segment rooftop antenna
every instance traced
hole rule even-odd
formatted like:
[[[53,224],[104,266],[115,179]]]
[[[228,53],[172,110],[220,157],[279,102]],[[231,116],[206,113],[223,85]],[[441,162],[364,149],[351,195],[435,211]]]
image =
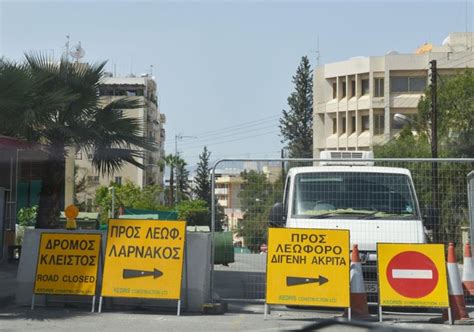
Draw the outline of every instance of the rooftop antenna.
[[[320,55],[319,40],[319,35],[317,35],[317,44],[316,57],[316,61],[318,67],[320,64]]]
[[[79,42],[70,53],[71,56],[75,59],[76,63],[79,63],[81,58],[83,58],[85,54],[85,50],[82,48],[80,40]]]
[[[151,63],[150,68],[150,76],[153,76],[153,66]]]
[[[63,53],[63,57],[65,54],[66,60],[69,60],[69,52],[70,36],[68,35],[66,35],[66,41],[65,46],[66,50],[64,55]]]

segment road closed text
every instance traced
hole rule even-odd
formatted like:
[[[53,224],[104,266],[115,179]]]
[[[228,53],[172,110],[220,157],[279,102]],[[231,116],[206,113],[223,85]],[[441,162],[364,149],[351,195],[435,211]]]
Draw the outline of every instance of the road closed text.
[[[35,280],[35,293],[40,294],[65,294],[88,295],[94,295],[96,286],[101,242],[101,234],[63,233],[42,233],[40,243]]]

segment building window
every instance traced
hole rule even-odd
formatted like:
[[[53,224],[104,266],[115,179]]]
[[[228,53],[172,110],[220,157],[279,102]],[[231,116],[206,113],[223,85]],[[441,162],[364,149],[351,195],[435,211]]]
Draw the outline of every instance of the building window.
[[[336,134],[337,132],[337,123],[336,118],[334,118],[332,119],[333,129],[333,134]]]
[[[356,88],[355,80],[351,80],[351,97],[354,97],[355,96]]]
[[[364,79],[362,80],[361,81],[361,95],[367,95],[369,92],[369,81],[368,79]]]
[[[392,77],[390,82],[391,84],[391,92],[423,92],[426,87],[426,77]]]
[[[82,158],[82,150],[78,150],[77,152],[76,150],[75,159],[77,160],[81,160]]]
[[[87,176],[87,182],[90,184],[98,184],[99,182],[99,176]]]
[[[352,116],[351,117],[351,133],[357,132],[356,131],[356,116],[354,115]]]
[[[383,97],[384,95],[384,79],[382,78],[375,78],[374,81],[374,97]]]
[[[370,130],[370,120],[368,115],[366,115],[361,117],[362,131],[366,131]]]
[[[332,85],[333,89],[333,99],[336,99],[337,97],[337,83],[333,83]]]
[[[346,132],[346,117],[342,117],[342,134],[345,134]]]
[[[114,183],[118,185],[122,185],[122,177],[120,176],[116,176],[114,180]]]
[[[346,96],[346,87],[347,89],[346,84],[346,82],[343,82],[342,85],[342,98],[345,98]]]
[[[380,135],[384,133],[384,115],[380,114],[375,114],[374,117],[374,135]]]

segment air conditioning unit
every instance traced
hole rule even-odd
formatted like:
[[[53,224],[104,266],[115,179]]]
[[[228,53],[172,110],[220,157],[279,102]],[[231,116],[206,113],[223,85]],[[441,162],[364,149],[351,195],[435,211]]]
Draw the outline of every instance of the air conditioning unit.
[[[324,166],[331,165],[346,165],[369,166],[374,166],[374,162],[369,160],[373,160],[374,156],[372,151],[323,151],[320,153],[320,157],[323,161],[320,162],[320,165]]]

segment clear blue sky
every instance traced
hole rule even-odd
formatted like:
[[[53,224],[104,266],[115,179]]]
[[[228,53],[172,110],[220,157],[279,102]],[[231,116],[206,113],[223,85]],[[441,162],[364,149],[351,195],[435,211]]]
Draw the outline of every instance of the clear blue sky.
[[[321,63],[343,60],[353,56],[382,55],[391,49],[407,54],[427,40],[439,44],[450,31],[465,31],[466,1],[437,2],[337,1],[328,2],[316,1],[295,2],[249,1],[220,3],[215,1],[176,2],[144,1],[30,1],[0,1],[0,53],[10,59],[20,60],[24,51],[41,50],[60,56],[68,34],[73,45],[80,41],[86,52],[85,61],[109,60],[107,68],[111,72],[115,63],[118,75],[147,72],[151,64],[158,84],[160,108],[167,117],[167,153],[174,152],[174,135],[179,134],[198,138],[184,138],[178,142],[179,149],[190,165],[194,166],[204,145],[208,145],[214,159],[224,157],[278,157],[282,146],[278,132],[278,119],[292,89],[291,79],[302,56],[308,54],[314,66],[316,59],[316,41],[319,34]],[[472,2],[468,0],[468,28],[472,30]]]

